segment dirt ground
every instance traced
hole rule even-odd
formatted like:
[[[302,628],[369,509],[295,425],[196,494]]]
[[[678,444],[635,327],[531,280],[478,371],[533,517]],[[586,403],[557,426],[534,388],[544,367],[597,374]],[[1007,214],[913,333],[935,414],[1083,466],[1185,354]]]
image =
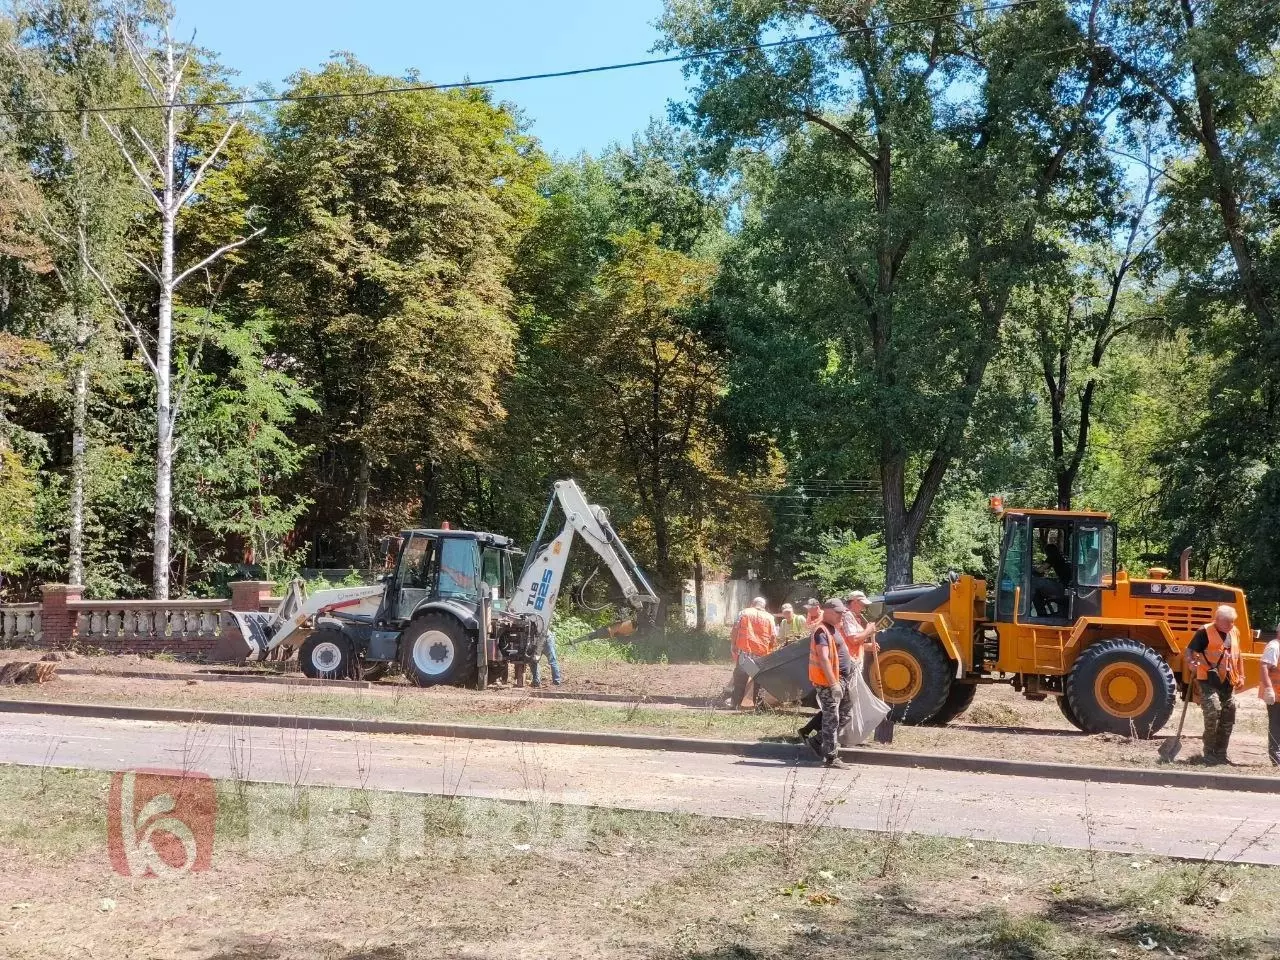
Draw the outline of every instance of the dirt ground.
[[[591,701],[535,699],[527,688],[478,693],[452,688],[415,689],[397,681],[385,681],[365,690],[279,684],[224,683],[202,678],[199,665],[129,656],[77,658],[70,666],[111,672],[143,670],[176,674],[173,682],[108,676],[65,675],[45,685],[0,688],[0,697],[310,715],[343,716],[556,729],[608,729],[637,733],[731,739],[793,740],[806,711],[734,713],[713,707],[729,675],[728,665],[663,665],[565,662],[566,683],[555,691],[621,694],[637,698],[634,703],[610,705]],[[866,748],[1094,765],[1151,766],[1159,764],[1158,747],[1175,729],[1173,721],[1155,740],[1141,741],[1110,735],[1083,735],[1067,723],[1052,698],[1038,703],[1023,698],[1006,686],[983,686],[969,712],[948,727],[896,727],[894,741],[888,748],[869,743]],[[1265,755],[1265,711],[1254,693],[1242,695],[1231,749],[1235,773],[1265,776],[1276,774]],[[1193,770],[1200,753],[1201,720],[1197,708],[1188,712],[1185,744],[1174,766]],[[695,696],[707,703],[701,708],[643,704],[642,697],[660,695]],[[3,650],[0,657],[12,659],[20,654]]]
[[[0,955],[18,960],[71,957],[172,960],[404,960],[423,956],[672,960],[740,960],[744,958],[877,957],[886,960],[1103,960],[1148,957],[1249,960],[1280,952],[1280,870],[1053,849],[825,829],[822,809],[798,810],[787,825],[436,797],[427,798],[224,782],[219,785],[212,861],[208,871],[141,880],[112,874],[104,846],[109,781],[104,774],[0,766]]]

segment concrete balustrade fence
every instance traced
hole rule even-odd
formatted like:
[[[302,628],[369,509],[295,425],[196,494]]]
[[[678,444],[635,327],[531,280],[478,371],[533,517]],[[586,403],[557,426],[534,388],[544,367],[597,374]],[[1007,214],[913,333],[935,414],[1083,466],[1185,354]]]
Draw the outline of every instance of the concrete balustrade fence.
[[[165,653],[217,662],[242,662],[249,650],[230,611],[262,611],[272,609],[279,601],[270,596],[273,584],[261,581],[244,581],[231,584],[231,599],[153,601],[149,600],[83,600],[81,587],[50,583],[42,588],[42,602],[0,606],[0,647],[33,647],[54,650],[81,647],[101,649],[111,653]]]

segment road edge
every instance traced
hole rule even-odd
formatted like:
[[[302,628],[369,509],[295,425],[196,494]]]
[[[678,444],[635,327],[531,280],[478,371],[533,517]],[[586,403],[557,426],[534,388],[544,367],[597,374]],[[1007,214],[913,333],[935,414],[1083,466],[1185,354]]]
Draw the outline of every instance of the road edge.
[[[814,760],[807,746],[783,742],[710,740],[620,733],[513,728],[424,722],[187,710],[183,709],[0,699],[0,714],[38,714],[78,718],[224,725],[485,740],[576,746],[597,746],[682,753],[726,755],[785,761]],[[1048,762],[868,750],[854,747],[841,750],[843,759],[852,763],[871,766],[1024,777],[1070,781],[1254,793],[1276,793],[1278,788],[1274,778],[1205,772],[1189,772],[1144,768],[1081,766]]]

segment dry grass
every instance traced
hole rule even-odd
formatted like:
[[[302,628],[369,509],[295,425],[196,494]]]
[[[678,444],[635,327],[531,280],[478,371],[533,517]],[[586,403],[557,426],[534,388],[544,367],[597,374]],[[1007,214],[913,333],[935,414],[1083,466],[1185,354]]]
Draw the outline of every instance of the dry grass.
[[[536,758],[529,758],[531,803],[496,803],[445,796],[372,795],[362,807],[359,791],[305,788],[307,803],[295,804],[292,787],[222,784],[213,870],[166,881],[124,879],[109,872],[102,849],[107,775],[50,770],[41,794],[40,771],[0,766],[0,954],[18,960],[51,957],[311,960],[403,960],[421,956],[532,957],[676,960],[832,956],[916,960],[975,958],[1073,960],[1175,956],[1200,960],[1268,958],[1280,952],[1280,871],[1219,862],[1212,866],[1099,854],[1092,865],[1082,852],[899,835],[891,875],[883,878],[884,837],[798,823],[805,836],[784,866],[779,857],[787,825],[559,807],[540,794]],[[1210,876],[1193,907],[1181,901],[1202,873]],[[236,805],[238,789],[248,796],[248,817]]]

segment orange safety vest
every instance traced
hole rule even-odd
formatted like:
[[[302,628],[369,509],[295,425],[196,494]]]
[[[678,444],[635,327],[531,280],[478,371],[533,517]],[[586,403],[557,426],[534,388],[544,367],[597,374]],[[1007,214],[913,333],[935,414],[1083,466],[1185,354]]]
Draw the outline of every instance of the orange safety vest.
[[[830,685],[822,666],[823,656],[828,658],[833,676],[839,678],[839,655],[837,644],[841,642],[836,632],[825,625],[819,625],[813,632],[810,639],[808,674],[810,680],[815,686],[826,687]],[[816,643],[820,636],[825,637],[827,642],[823,645]]]
[[[754,657],[767,655],[772,648],[775,629],[774,618],[766,611],[751,606],[741,612],[734,630],[734,649],[739,652],[745,652]]]
[[[1208,679],[1210,670],[1214,671],[1222,681],[1235,684],[1243,681],[1244,676],[1238,629],[1234,627],[1225,637],[1212,622],[1204,626],[1208,639],[1208,644],[1196,667],[1196,679],[1202,681]]]

